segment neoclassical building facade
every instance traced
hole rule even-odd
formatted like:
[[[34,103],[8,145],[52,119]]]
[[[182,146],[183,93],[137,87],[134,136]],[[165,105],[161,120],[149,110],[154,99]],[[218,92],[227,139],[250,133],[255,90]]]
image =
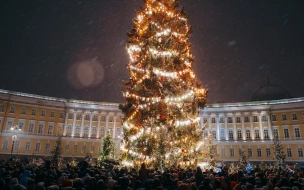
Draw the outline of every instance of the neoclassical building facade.
[[[0,125],[1,129],[0,140],[1,145],[0,150],[1,157],[8,158],[11,154],[15,155],[24,155],[49,156],[54,148],[59,135],[62,135],[62,152],[65,157],[83,157],[89,154],[96,158],[99,154],[99,150],[101,145],[101,139],[108,131],[112,135],[113,139],[116,144],[116,154],[119,158],[119,146],[122,136],[122,120],[123,116],[118,107],[118,103],[95,102],[57,98],[10,91],[4,90],[0,90]],[[274,135],[278,135],[283,146],[287,162],[299,162],[303,160],[304,138],[304,98],[288,98],[277,100],[265,100],[255,97],[255,101],[248,102],[213,104],[207,104],[205,108],[200,110],[201,126],[205,128],[205,136],[210,129],[214,137],[214,143],[217,144],[217,151],[220,160],[231,161],[238,161],[240,148],[244,148],[250,157],[251,161],[273,161],[272,139]],[[17,138],[14,141],[14,146],[12,138],[15,134]]]

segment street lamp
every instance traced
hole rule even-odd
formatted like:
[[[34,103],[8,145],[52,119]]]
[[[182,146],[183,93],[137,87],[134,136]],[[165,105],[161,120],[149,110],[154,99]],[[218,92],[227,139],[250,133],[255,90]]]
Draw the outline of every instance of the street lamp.
[[[13,142],[11,150],[11,157],[12,159],[12,155],[14,147],[15,142],[17,139],[17,132],[21,130],[21,128],[17,125],[11,127],[11,131],[13,131],[12,140]]]

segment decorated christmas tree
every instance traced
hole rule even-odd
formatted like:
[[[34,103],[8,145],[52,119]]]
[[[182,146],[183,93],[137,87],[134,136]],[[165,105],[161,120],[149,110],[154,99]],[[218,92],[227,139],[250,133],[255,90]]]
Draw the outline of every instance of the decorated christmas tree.
[[[124,161],[131,161],[133,164],[138,165],[145,161],[147,166],[162,167],[172,165],[179,165],[181,162],[194,163],[196,159],[203,132],[199,124],[198,109],[204,106],[206,99],[206,90],[202,88],[192,69],[194,58],[191,52],[191,47],[188,40],[191,33],[191,28],[188,24],[188,17],[183,10],[178,11],[178,0],[145,0],[145,6],[136,12],[136,16],[132,30],[127,33],[128,37],[127,42],[127,51],[130,57],[130,61],[127,65],[130,75],[130,79],[123,82],[123,95],[127,102],[119,107],[125,115],[123,124],[124,130],[124,137],[121,146],[122,155]]]
[[[114,158],[115,144],[113,141],[112,137],[109,131],[108,131],[106,136],[105,136],[102,138],[100,154],[98,158],[99,163],[100,162],[103,162],[105,159],[110,158]]]
[[[283,151],[283,146],[282,146],[280,141],[279,138],[278,134],[275,134],[273,140],[273,145],[274,155],[273,159],[275,160],[274,166],[278,169],[281,168],[282,170],[285,166],[285,160],[286,156]]]
[[[208,136],[206,138],[206,142],[204,146],[206,151],[205,152],[204,159],[207,163],[207,167],[210,169],[215,169],[217,167],[217,163],[216,159],[218,156],[217,151],[216,153],[217,145],[213,143],[214,141],[214,137],[210,129],[208,132]]]
[[[52,156],[51,154],[51,160],[54,165],[57,166],[60,164],[61,164],[62,159],[61,155],[62,151],[61,146],[61,134],[56,141],[56,144],[52,152],[51,151]]]
[[[245,169],[246,168],[248,163],[249,163],[248,156],[247,157],[246,152],[244,148],[242,147],[240,150],[240,157],[239,161],[240,163],[240,167],[241,169]]]

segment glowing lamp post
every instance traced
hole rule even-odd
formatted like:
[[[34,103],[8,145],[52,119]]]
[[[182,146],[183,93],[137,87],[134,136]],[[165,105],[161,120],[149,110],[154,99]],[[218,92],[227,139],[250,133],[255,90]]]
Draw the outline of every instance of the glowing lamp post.
[[[16,141],[18,137],[17,136],[17,132],[21,130],[18,125],[14,125],[16,126],[11,127],[11,131],[13,131],[12,140],[13,142],[11,150],[11,157],[12,159],[12,155],[14,147],[15,141]]]

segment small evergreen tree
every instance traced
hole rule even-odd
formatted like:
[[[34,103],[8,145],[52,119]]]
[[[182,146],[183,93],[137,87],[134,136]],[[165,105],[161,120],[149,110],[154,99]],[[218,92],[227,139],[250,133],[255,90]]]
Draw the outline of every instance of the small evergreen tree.
[[[110,158],[114,158],[115,143],[114,143],[111,135],[108,131],[106,136],[102,138],[100,154],[98,160],[99,162],[103,162],[105,159]]]
[[[61,156],[62,151],[61,146],[61,134],[56,141],[56,145],[51,153],[52,154],[51,156],[51,160],[54,165],[57,166],[60,164],[61,164],[62,157]]]
[[[282,146],[278,136],[278,134],[275,134],[273,141],[274,158],[273,158],[275,161],[274,165],[276,169],[283,168],[285,165],[285,160],[286,156],[283,151],[283,146]]]
[[[217,145],[213,143],[214,138],[213,135],[209,129],[208,135],[206,141],[206,148],[205,159],[207,163],[207,167],[210,169],[213,169],[217,167],[216,159],[218,156],[217,151],[216,153]]]
[[[241,169],[245,169],[249,162],[248,158],[248,154],[247,156],[245,150],[243,147],[240,149],[240,160],[239,158],[240,167]]]

